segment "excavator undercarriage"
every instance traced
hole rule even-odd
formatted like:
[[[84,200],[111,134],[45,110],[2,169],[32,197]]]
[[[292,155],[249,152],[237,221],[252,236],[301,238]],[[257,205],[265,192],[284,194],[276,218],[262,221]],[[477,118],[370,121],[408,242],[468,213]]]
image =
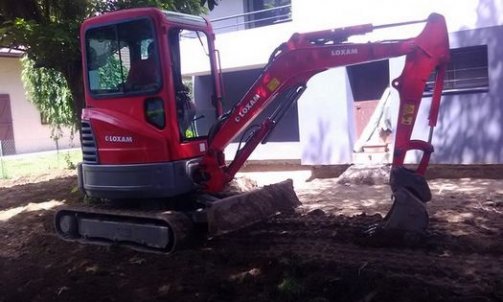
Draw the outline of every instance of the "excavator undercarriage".
[[[149,200],[143,200],[140,209],[124,209],[124,203],[114,202],[115,206],[109,204],[95,205],[91,207],[82,207],[66,208],[58,211],[55,217],[55,227],[59,236],[68,241],[106,245],[119,245],[142,251],[168,254],[190,244],[196,238],[217,236],[243,228],[268,218],[280,212],[290,212],[300,204],[293,188],[293,181],[289,179],[284,181],[247,192],[235,192],[225,197],[205,194],[177,197],[178,200]]]

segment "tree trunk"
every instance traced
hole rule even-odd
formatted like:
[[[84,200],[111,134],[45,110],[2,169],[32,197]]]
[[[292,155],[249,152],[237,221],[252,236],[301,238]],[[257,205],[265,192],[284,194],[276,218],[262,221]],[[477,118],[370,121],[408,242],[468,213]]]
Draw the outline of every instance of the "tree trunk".
[[[72,107],[73,109],[73,118],[75,126],[78,128],[82,111],[85,106],[85,99],[83,83],[82,68],[80,60],[72,62],[74,64],[69,64],[67,70],[63,74],[67,81],[68,86],[71,92],[73,99]]]

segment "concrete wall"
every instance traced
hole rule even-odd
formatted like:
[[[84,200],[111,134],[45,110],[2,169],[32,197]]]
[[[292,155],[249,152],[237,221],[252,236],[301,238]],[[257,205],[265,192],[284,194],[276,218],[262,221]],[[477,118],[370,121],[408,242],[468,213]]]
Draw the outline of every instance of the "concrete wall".
[[[24,153],[51,150],[56,149],[56,144],[51,138],[51,128],[46,125],[42,125],[40,113],[36,107],[27,100],[21,78],[21,71],[22,69],[20,60],[16,57],[0,57],[0,94],[8,94],[10,98],[16,153]],[[60,148],[68,148],[71,144],[68,134],[66,130],[66,136],[60,139],[59,144]],[[74,145],[79,146],[78,133],[73,141]]]
[[[433,143],[436,148],[432,161],[438,163],[503,163],[503,26],[492,27],[458,32],[451,35],[451,47],[456,48],[477,45],[487,45],[488,49],[489,92],[485,93],[473,93],[445,96],[442,101],[438,128],[435,133]]]

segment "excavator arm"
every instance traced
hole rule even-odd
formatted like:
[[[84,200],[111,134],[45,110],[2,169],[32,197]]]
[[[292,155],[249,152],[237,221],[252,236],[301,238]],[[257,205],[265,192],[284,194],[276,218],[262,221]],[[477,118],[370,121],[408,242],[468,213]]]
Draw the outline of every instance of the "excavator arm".
[[[270,60],[257,80],[240,101],[227,113],[222,116],[211,132],[208,151],[201,162],[198,178],[207,192],[219,192],[236,174],[259,143],[264,142],[291,104],[297,101],[306,88],[307,81],[313,76],[330,68],[345,66],[406,55],[405,64],[401,75],[392,81],[392,86],[399,91],[400,100],[396,132],[396,138],[393,156],[392,171],[402,168],[407,150],[420,150],[424,153],[417,169],[413,174],[423,176],[433,149],[431,143],[432,131],[437,119],[446,66],[449,60],[449,45],[446,25],[443,16],[431,13],[427,20],[376,26],[369,24],[302,34],[295,34],[286,42],[280,45],[272,54]],[[425,27],[417,37],[403,40],[393,40],[364,43],[347,43],[348,37],[365,34],[377,29],[411,24],[425,22]],[[428,141],[410,140],[427,79],[435,71],[436,76],[429,119],[431,129]],[[235,158],[227,166],[223,151],[228,144],[254,122],[261,112],[271,105],[276,106],[274,113],[247,134],[244,144],[238,151]]]

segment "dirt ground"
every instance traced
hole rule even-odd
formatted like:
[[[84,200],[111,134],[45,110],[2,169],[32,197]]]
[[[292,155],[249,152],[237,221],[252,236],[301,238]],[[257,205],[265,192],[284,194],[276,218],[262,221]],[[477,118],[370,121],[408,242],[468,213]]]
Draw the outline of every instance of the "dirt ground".
[[[281,215],[247,229],[210,240],[168,256],[142,253],[123,248],[86,245],[63,241],[55,236],[52,221],[55,210],[59,207],[80,202],[83,198],[76,189],[76,175],[70,172],[11,180],[0,180],[0,301],[309,301],[313,302],[342,301],[503,301],[503,179],[434,179],[429,181],[434,198],[428,205],[430,216],[429,236],[416,245],[405,245],[394,242],[370,242],[360,233],[365,226],[380,221],[390,206],[390,191],[387,185],[368,185],[338,184],[334,178],[305,181],[309,176],[303,171],[290,173],[249,173],[261,183],[293,177],[297,193],[303,204],[295,214]]]

